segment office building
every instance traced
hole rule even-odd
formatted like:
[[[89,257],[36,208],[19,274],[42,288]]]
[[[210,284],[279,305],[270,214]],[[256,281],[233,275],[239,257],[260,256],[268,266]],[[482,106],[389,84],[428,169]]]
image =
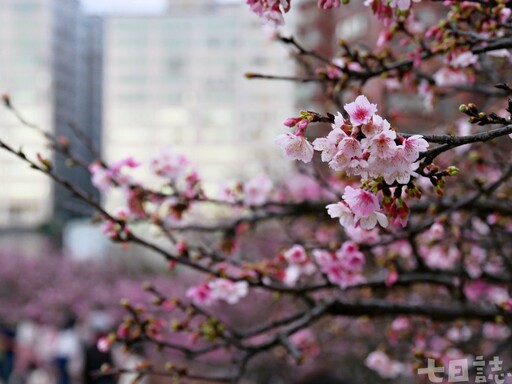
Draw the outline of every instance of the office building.
[[[275,173],[284,172],[289,166],[273,143],[274,137],[285,130],[282,124],[285,118],[297,114],[294,105],[295,84],[281,81],[247,80],[243,73],[250,72],[284,75],[293,72],[294,62],[288,58],[288,48],[270,40],[269,33],[263,30],[257,17],[248,10],[245,4],[220,4],[213,1],[171,1],[167,13],[156,16],[112,16],[105,20],[104,124],[103,147],[107,160],[112,161],[131,155],[146,161],[162,147],[170,147],[188,155],[198,167],[203,178],[212,184],[226,178],[242,180],[269,170]]]
[[[98,141],[101,119],[101,65],[98,47],[101,42],[97,27],[98,22],[81,14],[79,3],[75,0],[3,0],[0,9],[0,91],[9,94],[14,105],[20,110],[27,120],[56,136],[65,135],[69,137],[69,123],[73,124]],[[60,218],[64,219],[78,215],[81,208],[68,193],[54,186],[49,178],[29,168],[18,159],[3,151],[0,155],[0,173],[2,177],[2,187],[0,191],[0,227],[30,227],[49,222],[55,214]],[[22,125],[3,107],[0,111],[0,138],[16,148],[21,148],[33,160],[38,152],[47,158],[52,156],[40,134]],[[61,157],[56,156],[54,162],[57,170],[89,193],[94,193],[84,173],[66,168]],[[71,137],[71,146],[77,146],[76,142]],[[85,155],[84,149],[79,149],[80,155]]]

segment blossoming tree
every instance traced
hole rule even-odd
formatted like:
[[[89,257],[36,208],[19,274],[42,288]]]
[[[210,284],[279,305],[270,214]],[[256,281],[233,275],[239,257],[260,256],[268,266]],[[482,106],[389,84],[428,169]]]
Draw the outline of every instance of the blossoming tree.
[[[259,364],[280,359],[286,367],[300,363],[336,367],[341,359],[366,362],[365,380],[393,379],[416,383],[432,377],[415,373],[433,360],[438,368],[465,357],[476,361],[502,354],[509,343],[512,302],[509,291],[512,274],[512,163],[510,157],[512,126],[510,51],[512,47],[512,2],[502,0],[446,1],[426,0],[365,0],[364,5],[382,27],[377,40],[353,47],[343,40],[335,57],[325,57],[289,37],[276,37],[313,69],[308,73],[281,77],[270,74],[247,74],[253,78],[319,83],[329,101],[326,113],[303,111],[284,121],[285,130],[274,140],[286,157],[297,161],[297,173],[274,183],[265,175],[224,189],[214,197],[203,191],[200,174],[184,156],[167,150],[156,155],[148,166],[162,184],[146,186],[130,176],[129,169],[144,166],[132,157],[110,165],[99,159],[91,165],[82,164],[59,138],[48,136],[53,148],[88,168],[94,184],[101,190],[122,189],[126,203],[116,211],[108,211],[53,171],[50,160],[32,157],[0,141],[0,146],[37,170],[44,173],[95,208],[103,222],[103,230],[115,243],[140,245],[161,255],[177,273],[192,272],[184,294],[162,290],[150,282],[144,287],[155,299],[150,308],[123,300],[128,315],[115,333],[101,342],[104,349],[116,341],[129,347],[141,343],[155,346],[167,360],[166,365],[154,360],[138,367],[139,372],[202,382],[257,382]],[[284,24],[287,11],[294,12],[293,0],[246,0],[251,10],[274,28]],[[407,120],[407,107],[392,113],[386,101],[396,94],[416,105]],[[159,232],[167,243],[140,235],[132,225],[141,222]],[[319,12],[354,6],[347,1],[318,0]],[[197,217],[197,212],[213,206],[223,213],[221,219],[212,223]],[[7,95],[4,105],[15,110]],[[470,375],[484,374],[473,366]]]

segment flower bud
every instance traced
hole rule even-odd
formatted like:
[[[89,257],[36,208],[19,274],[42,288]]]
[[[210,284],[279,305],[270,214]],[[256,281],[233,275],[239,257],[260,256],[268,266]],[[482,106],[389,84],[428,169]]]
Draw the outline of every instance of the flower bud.
[[[123,308],[127,309],[131,307],[129,300],[125,298],[123,298],[122,300],[121,298],[120,304]]]
[[[459,174],[460,172],[460,171],[457,167],[453,166],[449,166],[446,170],[446,173],[450,176],[455,176]]]

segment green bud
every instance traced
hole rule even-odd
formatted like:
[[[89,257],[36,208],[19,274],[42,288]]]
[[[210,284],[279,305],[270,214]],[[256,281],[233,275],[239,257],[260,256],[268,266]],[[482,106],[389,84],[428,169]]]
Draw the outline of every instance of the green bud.
[[[457,167],[453,166],[449,166],[446,170],[447,174],[450,176],[455,176],[459,174],[460,172],[460,171]]]

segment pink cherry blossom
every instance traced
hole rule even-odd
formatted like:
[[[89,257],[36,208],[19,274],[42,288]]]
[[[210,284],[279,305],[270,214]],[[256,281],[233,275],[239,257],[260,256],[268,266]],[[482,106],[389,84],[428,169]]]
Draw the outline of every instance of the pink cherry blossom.
[[[181,175],[189,164],[189,160],[183,155],[172,152],[170,149],[164,149],[159,152],[159,154],[151,159],[150,164],[152,170],[156,175],[174,180]]]
[[[354,214],[360,217],[364,217],[371,214],[380,208],[379,203],[377,197],[373,194],[365,190],[352,188],[351,186],[347,186],[344,193],[343,198],[347,204]]]
[[[295,264],[298,264],[305,263],[308,259],[306,252],[303,246],[299,245],[295,245],[283,253],[283,256],[287,262]]]
[[[400,10],[404,11],[409,9],[411,6],[411,0],[390,0],[392,1],[388,5],[392,8],[396,8],[396,7]],[[414,2],[419,2],[422,0],[412,0]]]
[[[344,269],[348,271],[355,272],[360,272],[365,264],[365,257],[363,253],[359,251],[358,245],[350,241],[345,241],[342,245],[340,249],[335,253],[336,257],[340,262]]]
[[[249,286],[247,282],[245,281],[234,282],[230,280],[222,278],[218,278],[209,282],[208,287],[211,291],[211,295],[213,299],[225,301],[229,304],[236,304],[239,300],[247,295]]]
[[[380,207],[377,197],[370,192],[360,189],[355,189],[349,186],[346,186],[343,198],[351,210],[354,214],[354,223],[359,225],[365,229],[372,229],[377,225],[377,221],[382,227],[387,227],[388,223],[387,217],[379,211]]]
[[[457,69],[453,69],[444,67],[439,70],[433,75],[436,85],[443,87],[448,87],[460,85],[464,85],[472,82],[472,80],[464,71]]]
[[[296,135],[288,132],[278,136],[275,140],[275,142],[279,147],[283,149],[285,155],[289,158],[302,161],[305,163],[311,162],[314,152],[313,147],[309,141],[302,135]]]
[[[100,352],[105,353],[107,353],[110,349],[112,345],[112,341],[109,336],[105,336],[98,339],[97,344],[97,348]]]
[[[346,155],[343,151],[337,151],[336,153],[329,162],[329,167],[336,171],[340,171],[345,170],[349,165],[351,160],[352,159]]]
[[[381,132],[390,130],[391,127],[389,122],[378,115],[374,115],[371,121],[366,124],[362,126],[361,130],[366,137],[366,138],[370,138]]]
[[[193,287],[187,290],[186,295],[188,297],[197,305],[205,305],[207,306],[212,304],[215,300],[212,293],[211,289],[207,283],[204,283],[196,287]]]
[[[403,365],[396,361],[390,359],[388,355],[381,351],[374,351],[368,355],[365,361],[366,366],[371,369],[375,371],[383,378],[388,379],[392,379],[398,377],[404,369]]]
[[[346,167],[345,171],[347,175],[357,175],[361,177],[363,179],[367,179],[368,177],[369,171],[368,169],[369,165],[367,161],[363,159],[357,158],[353,158],[348,164]]]
[[[487,323],[484,323],[482,331],[483,331],[483,335],[487,338],[494,340],[499,340],[508,338],[510,336],[511,332],[508,326],[502,324],[498,324],[489,322],[485,322]]]
[[[332,124],[332,126],[333,130],[337,128],[342,129],[347,123],[345,119],[341,113],[339,112],[338,111],[334,118],[334,124]]]
[[[342,226],[347,227],[352,226],[354,222],[354,214],[347,205],[343,202],[339,202],[334,204],[330,204],[326,206],[328,215],[332,218],[339,218],[339,221]]]
[[[346,269],[340,262],[335,260],[335,261],[325,264],[321,266],[321,271],[326,275],[328,280],[332,283],[338,285],[342,289],[362,283],[366,282],[364,278],[359,272],[353,272]]]
[[[326,265],[333,262],[334,258],[334,254],[332,252],[322,249],[314,249],[312,252],[313,257],[318,265],[321,266]]]
[[[295,286],[297,283],[301,275],[301,267],[298,265],[292,264],[294,265],[290,265],[283,271],[283,275],[281,276],[282,280],[286,285],[291,286]]]
[[[389,185],[391,185],[395,182],[402,184],[407,184],[412,176],[419,176],[415,171],[419,165],[418,163],[412,163],[406,159],[406,154],[404,146],[400,144],[397,148],[393,156],[387,159],[375,158],[369,158],[369,164],[370,176],[375,177],[384,177],[385,182]]]
[[[249,6],[252,12],[256,13],[260,17],[264,23],[269,25],[273,27],[277,27],[284,24],[283,11],[287,11],[290,5],[290,0],[246,0],[246,2]]]
[[[312,262],[308,261],[302,264],[297,264],[291,263],[283,272],[282,280],[286,285],[293,286],[295,285],[302,275],[312,275],[316,270],[315,266]]]
[[[299,278],[303,275],[310,275],[314,273],[316,269],[314,264],[312,263],[305,250],[303,246],[299,245],[294,245],[283,253],[284,259],[289,263],[288,267],[284,270],[284,274],[282,278],[285,283],[286,284],[291,286],[295,285]]]
[[[344,137],[339,143],[337,147],[339,151],[349,158],[359,157],[362,156],[363,152],[360,142],[356,139],[352,137]]]
[[[428,142],[420,135],[414,135],[405,139],[402,144],[404,149],[403,155],[404,153],[404,158],[408,161],[413,162],[417,160],[421,152],[425,152],[429,146]]]
[[[126,158],[113,163],[109,168],[114,174],[117,174],[121,172],[121,171],[124,167],[133,168],[137,168],[141,164],[132,157],[130,156]]]
[[[453,269],[460,258],[460,253],[457,247],[453,246],[447,249],[440,245],[435,245],[430,247],[426,246],[420,246],[420,253],[423,258],[428,266],[435,269],[448,270]]]
[[[474,65],[478,62],[478,56],[474,54],[470,51],[464,51],[466,52],[455,53],[457,54],[452,54],[450,58],[448,59],[448,63],[451,67],[456,68],[463,68]]]
[[[327,10],[333,8],[339,8],[341,4],[341,1],[339,0],[318,0],[318,7],[322,9]]]
[[[365,96],[361,95],[356,98],[355,101],[344,106],[345,111],[349,114],[351,125],[357,126],[368,123],[373,116],[377,112],[377,108],[376,104],[371,104]]]
[[[410,319],[405,316],[400,316],[396,318],[395,318],[391,324],[390,327],[393,331],[399,332],[403,332],[409,330],[411,326],[411,322]]]
[[[251,206],[260,206],[264,204],[267,200],[269,194],[273,187],[273,183],[268,177],[264,175],[260,175],[252,179],[244,184],[243,188],[244,204]]]
[[[93,185],[97,188],[102,191],[108,191],[113,183],[112,173],[110,170],[106,169],[99,163],[95,162],[89,166],[89,171],[91,172],[92,176],[91,180]]]
[[[370,154],[374,156],[382,159],[386,159],[392,157],[396,152],[397,146],[395,142],[396,134],[393,130],[386,130],[377,134],[370,139],[364,139],[368,146],[368,150]]]
[[[324,138],[318,138],[313,141],[313,146],[315,150],[323,152],[322,153],[321,157],[323,162],[330,162],[338,151],[338,146],[339,142],[348,136],[340,127],[336,127]]]

